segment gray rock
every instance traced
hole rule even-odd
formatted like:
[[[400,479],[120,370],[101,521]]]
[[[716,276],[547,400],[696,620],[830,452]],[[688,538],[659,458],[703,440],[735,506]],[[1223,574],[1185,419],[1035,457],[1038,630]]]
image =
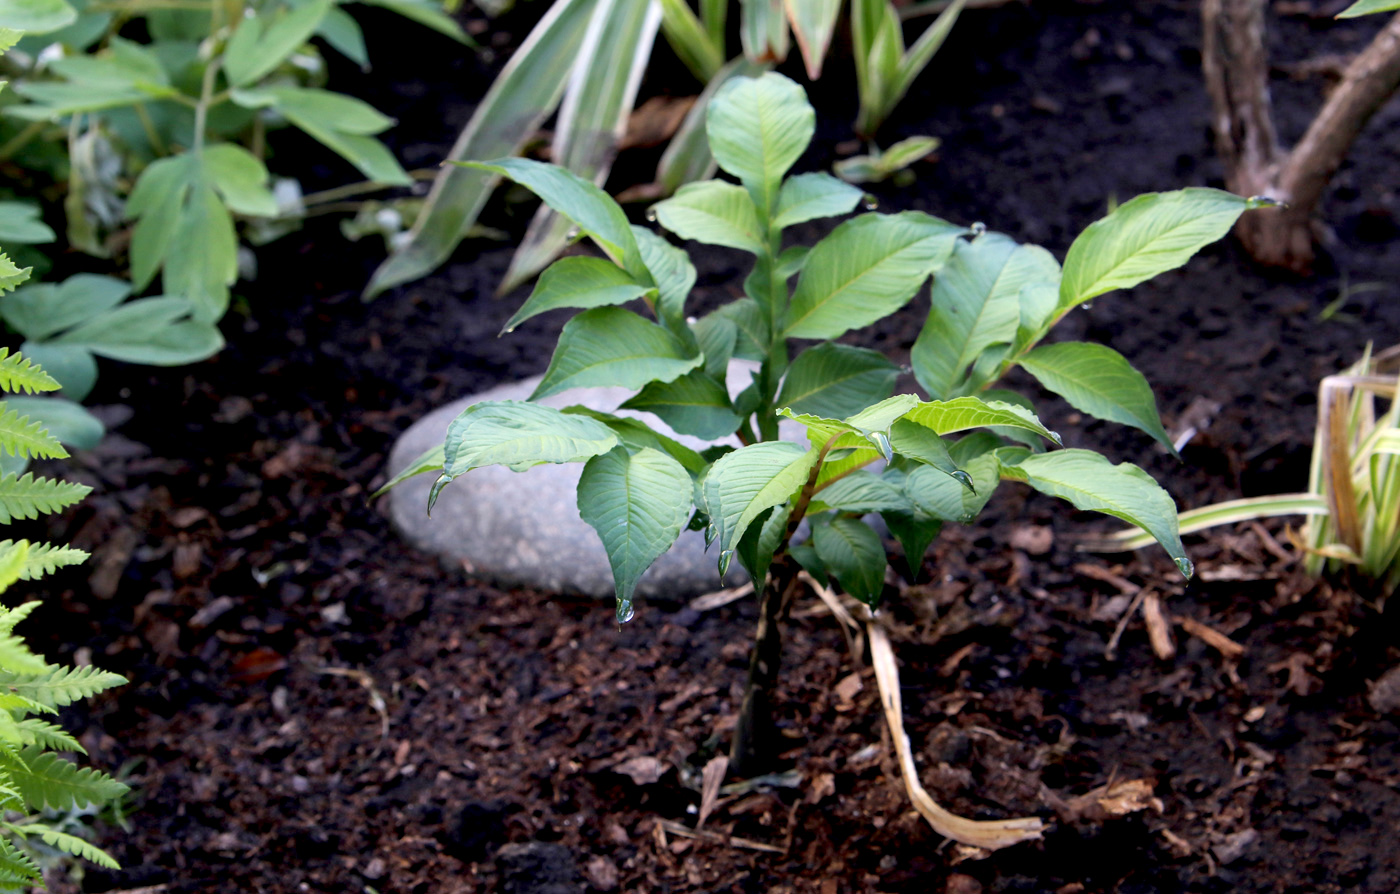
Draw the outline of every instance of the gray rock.
[[[554,592],[575,592],[604,598],[614,593],[611,569],[598,535],[578,515],[575,492],[583,464],[542,464],[519,474],[498,466],[475,469],[444,488],[429,520],[425,511],[434,474],[416,476],[390,492],[390,512],[393,525],[414,547],[465,567],[469,573],[505,586],[527,586]],[[637,593],[644,597],[679,601],[748,579],[736,561],[723,583],[719,580],[716,551],[705,552],[702,532],[683,531],[677,543],[640,578]],[[395,474],[428,449],[442,442],[449,423],[469,405],[486,400],[523,400],[536,388],[539,376],[467,397],[434,411],[405,431],[391,453],[388,473]],[[633,393],[621,388],[574,389],[539,401],[557,408],[579,404],[610,413]],[[653,414],[621,411],[698,450],[707,445],[697,439],[676,435]],[[747,386],[750,376],[731,366],[730,385]],[[783,437],[800,441],[801,428],[790,422]]]
[[[500,890],[506,894],[580,894],[584,888],[584,881],[572,851],[562,844],[533,841],[532,842],[503,845],[497,853],[496,861],[501,874]]]

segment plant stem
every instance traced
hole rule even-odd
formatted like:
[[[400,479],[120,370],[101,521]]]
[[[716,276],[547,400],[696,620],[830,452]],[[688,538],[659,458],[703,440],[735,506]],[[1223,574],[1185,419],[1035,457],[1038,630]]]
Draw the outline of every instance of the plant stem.
[[[204,71],[201,86],[201,95],[195,110],[194,133],[192,151],[197,154],[201,153],[204,145],[208,111],[211,105],[217,73],[222,57],[218,55],[209,61]]]
[[[743,700],[731,744],[729,769],[740,778],[751,778],[771,770],[777,756],[778,737],[772,714],[772,695],[777,683],[781,664],[782,639],[781,628],[798,581],[799,566],[785,551],[774,558],[762,590],[759,606],[760,613]]]

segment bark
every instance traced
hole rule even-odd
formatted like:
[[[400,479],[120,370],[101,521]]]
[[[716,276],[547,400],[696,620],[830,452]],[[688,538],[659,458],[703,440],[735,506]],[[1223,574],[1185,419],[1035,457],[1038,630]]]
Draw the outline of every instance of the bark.
[[[772,715],[772,702],[781,666],[782,637],[781,630],[793,594],[798,584],[797,575],[800,568],[785,552],[774,559],[760,596],[760,615],[750,662],[747,685],[731,745],[729,770],[739,778],[750,778],[770,771],[777,760],[778,736]]]
[[[1227,189],[1245,196],[1265,195],[1288,204],[1285,209],[1244,215],[1235,229],[1249,253],[1259,262],[1308,273],[1313,260],[1312,220],[1326,187],[1367,122],[1400,86],[1400,14],[1390,20],[1363,52],[1354,59],[1297,146],[1287,153],[1280,148],[1273,122],[1268,84],[1269,66],[1265,48],[1264,0],[1204,0],[1202,7],[1203,31],[1203,72],[1213,108],[1212,129],[1226,172]]]

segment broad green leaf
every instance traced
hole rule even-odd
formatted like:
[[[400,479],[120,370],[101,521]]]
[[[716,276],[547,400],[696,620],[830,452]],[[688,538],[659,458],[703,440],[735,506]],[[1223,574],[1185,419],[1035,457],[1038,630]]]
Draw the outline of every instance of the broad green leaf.
[[[809,505],[809,514],[831,510],[861,514],[891,511],[909,511],[912,507],[909,499],[899,486],[863,469],[836,480],[816,493]]]
[[[360,100],[323,90],[295,87],[273,87],[265,92],[273,98],[275,107],[290,122],[347,160],[370,180],[387,185],[409,186],[413,181],[385,146],[371,136],[388,128],[394,122]]]
[[[990,498],[998,483],[999,467],[996,456],[984,455],[971,459],[962,465],[972,483],[970,487],[933,466],[920,466],[909,473],[904,482],[905,492],[918,510],[929,517],[966,524],[970,523],[982,509]]]
[[[1359,0],[1336,15],[1336,18],[1350,18],[1370,14],[1400,10],[1400,0]]]
[[[852,415],[890,396],[900,368],[881,353],[867,349],[827,342],[804,351],[792,362],[776,401],[777,406],[788,406],[795,412],[839,419]]]
[[[1182,512],[1178,515],[1179,533],[1183,535],[1197,532],[1221,525],[1289,515],[1326,516],[1330,512],[1326,498],[1318,494],[1303,493],[1254,497],[1224,502]],[[1137,550],[1155,542],[1152,534],[1135,526],[1105,536],[1094,546],[1085,546],[1088,550],[1111,552]]]
[[[1018,362],[1049,390],[1064,397],[1074,408],[1097,417],[1135,427],[1150,435],[1175,455],[1176,450],[1161,423],[1152,391],[1146,379],[1117,352],[1105,346],[1081,342],[1068,342],[1037,347]]]
[[[720,546],[720,574],[726,571],[737,543],[752,522],[764,511],[787,501],[807,480],[818,454],[816,449],[805,450],[797,445],[780,441],[772,441],[746,446],[720,457],[708,470],[702,484],[704,503]]]
[[[1129,288],[1161,273],[1179,267],[1204,246],[1225,236],[1243,212],[1262,203],[1219,190],[1204,188],[1189,188],[1171,192],[1143,194],[1118,207],[1108,216],[1090,225],[1077,237],[1066,255],[1058,308],[1066,310],[1111,290]]]
[[[1020,292],[1025,286],[1056,277],[1059,265],[1047,251],[1035,246],[1020,246],[1005,235],[988,233],[970,242],[959,240],[947,262],[933,280],[930,314],[909,355],[917,380],[934,399],[945,399],[957,395],[977,357],[989,346],[1014,342],[1021,316]]]
[[[57,234],[41,220],[41,210],[37,205],[26,202],[0,201],[0,245],[12,246],[18,244],[44,244],[53,242]]]
[[[786,12],[801,53],[809,79],[815,81],[821,77],[822,63],[830,44],[843,0],[785,0]]]
[[[767,251],[767,241],[752,200],[746,190],[739,186],[721,181],[710,180],[685,185],[672,197],[656,204],[653,209],[660,223],[680,237],[704,243],[740,249],[756,254]]]
[[[438,444],[428,449],[406,465],[399,473],[395,475],[371,495],[369,499],[376,499],[404,481],[421,474],[442,469],[445,461],[444,444]]]
[[[581,312],[565,325],[549,367],[530,399],[534,400],[572,388],[614,386],[636,390],[653,381],[669,382],[700,366],[704,358],[691,355],[679,339],[665,329],[629,311],[615,307],[602,307]]]
[[[867,605],[874,606],[878,604],[883,590],[884,573],[887,563],[884,547],[878,534],[861,520],[845,517],[835,517],[824,523],[813,522],[812,539],[818,555],[829,572],[839,581],[846,592]]]
[[[21,348],[22,354],[37,363],[61,385],[64,395],[73,400],[83,400],[89,395],[96,382],[98,372],[96,360],[85,347],[26,341]]]
[[[353,17],[338,6],[333,6],[316,29],[316,35],[325,40],[329,45],[363,69],[369,69],[370,63],[362,29]]]
[[[723,41],[716,43],[710,36],[703,24],[685,0],[660,0],[662,13],[662,31],[677,56],[701,83],[709,83],[724,65]]]
[[[965,396],[945,401],[933,401],[922,403],[909,412],[904,418],[933,430],[937,435],[944,435],[972,428],[987,427],[1009,427],[1032,432],[1056,444],[1060,443],[1060,436],[1044,427],[1032,412],[1023,407],[997,400],[985,401],[975,397]]]
[[[770,331],[762,309],[752,299],[743,298],[724,305],[708,316],[729,321],[735,325],[738,335],[734,350],[734,357],[762,362],[766,359],[768,346],[770,341]]]
[[[172,297],[153,297],[131,301],[88,322],[73,328],[54,339],[49,345],[81,347],[99,356],[126,362],[165,366],[183,365],[205,359],[222,348],[223,340],[216,326],[191,317],[191,306],[186,300]]]
[[[228,307],[230,287],[238,278],[237,252],[238,240],[228,209],[207,181],[201,180],[192,184],[180,217],[180,229],[175,233],[166,256],[162,281],[163,291],[187,300],[197,321],[212,323],[221,318]]]
[[[751,580],[757,583],[764,581],[773,559],[781,544],[791,512],[791,506],[784,504],[765,511],[751,524],[737,544],[736,553]]]
[[[625,214],[612,198],[594,184],[565,169],[533,160],[507,158],[485,163],[465,162],[467,166],[500,174],[530,189],[547,205],[571,220],[603,250],[605,254],[639,281],[649,282],[650,274],[642,260],[638,246]]]
[[[651,287],[637,282],[625,271],[608,260],[584,257],[570,257],[559,260],[542,274],[529,298],[504,326],[503,333],[511,332],[521,323],[541,313],[560,308],[590,308],[623,304],[655,290]]]
[[[960,483],[970,488],[974,486],[967,473],[959,469],[952,457],[947,443],[930,429],[907,419],[901,419],[894,422],[890,430],[890,442],[894,453],[931,467],[951,476]]]
[[[721,168],[738,178],[749,192],[761,220],[773,218],[783,177],[805,150],[815,132],[815,114],[800,86],[781,75],[770,73],[758,78],[735,78],[727,82],[710,101],[707,120],[707,130],[711,152]]]
[[[661,7],[651,0],[613,0],[599,6],[589,24],[555,124],[551,151],[554,163],[601,187],[605,182],[634,106],[636,94],[661,21]],[[516,250],[499,290],[502,294],[533,277],[560,253],[571,239],[569,219],[547,205],[539,209]],[[641,279],[640,272],[623,260],[623,266]]]
[[[638,419],[616,416],[579,405],[564,407],[561,413],[584,416],[598,421],[612,429],[624,447],[633,452],[646,448],[651,448],[668,454],[692,475],[702,474],[709,462],[697,452],[673,439],[660,434]]]
[[[669,382],[653,382],[645,386],[641,392],[624,403],[620,408],[639,410],[654,413],[676,432],[694,436],[707,441],[718,440],[734,433],[743,420],[735,410],[725,386],[699,369]]]
[[[602,423],[584,416],[563,413],[555,409],[522,401],[493,401],[474,404],[463,411],[449,426],[445,437],[442,473],[431,489],[428,506],[429,513],[442,489],[454,479],[476,468],[489,465],[504,465],[516,472],[541,464],[581,462],[611,450],[619,444],[618,436]]]
[[[246,149],[231,143],[222,143],[205,149],[203,157],[207,172],[212,184],[232,211],[249,216],[272,217],[279,213],[278,203],[268,186],[269,175],[264,163]]]
[[[504,157],[516,154],[557,108],[597,0],[557,0],[546,12],[497,76],[449,153],[449,161]],[[390,288],[420,278],[445,261],[475,223],[496,182],[493,171],[448,165],[440,171],[407,241],[376,270],[364,294],[368,299]]]
[[[1129,463],[1115,465],[1096,452],[1078,449],[1066,449],[1047,454],[1022,456],[1010,451],[998,451],[997,456],[1015,458],[1014,462],[1002,462],[1001,477],[1024,482],[1039,491],[1068,501],[1078,509],[1099,512],[1114,516],[1146,530],[1165,548],[1183,575],[1188,578],[1193,574],[1193,566],[1180,540],[1176,507],[1170,496],[1141,468]]]
[[[727,82],[736,77],[757,77],[768,70],[769,65],[753,63],[743,56],[738,56],[723,66],[707,83],[663,153],[657,167],[655,179],[662,195],[672,194],[684,183],[708,179],[714,175],[717,166],[709,147],[706,125],[710,100]]]
[[[719,381],[726,382],[729,363],[734,354],[739,330],[732,320],[712,314],[698,320],[690,326],[704,357],[704,373]]]
[[[874,322],[905,305],[921,285],[950,256],[955,238],[966,230],[920,212],[905,212],[895,215],[866,214],[844,223],[810,250],[789,307],[785,336],[828,340]]]
[[[663,238],[650,230],[634,226],[632,230],[643,261],[658,291],[657,306],[657,318],[675,333],[686,325],[685,302],[694,286],[697,278],[696,270],[685,251],[672,245]]]
[[[1032,284],[1023,288],[1019,296],[1020,316],[1013,353],[1017,353],[1034,344],[1042,338],[1054,319],[1058,304],[1059,286],[1058,274],[1053,282]]]
[[[0,28],[35,34],[53,31],[71,24],[77,17],[77,12],[67,3],[62,0],[6,0],[0,7]]]
[[[782,229],[810,220],[847,214],[854,210],[863,198],[863,192],[825,173],[807,173],[793,176],[783,182],[779,195],[778,202],[772,226]]]
[[[226,46],[223,58],[223,67],[231,85],[238,87],[247,86],[270,73],[307,42],[333,6],[332,0],[311,0],[305,4],[286,10],[264,9],[255,14],[250,9],[238,24]]]
[[[58,397],[36,397],[8,396],[4,402],[12,411],[32,419],[59,441],[76,449],[93,449],[99,444],[105,432],[103,424],[79,403]]]
[[[795,245],[783,250],[777,259],[778,273],[785,281],[801,271],[811,250],[810,246]]]
[[[929,547],[940,532],[943,524],[941,519],[933,518],[916,511],[907,512],[882,512],[881,516],[892,536],[899,541],[904,551],[906,570],[906,580],[912,583],[917,580],[922,569],[922,561]]]
[[[904,139],[882,151],[877,151],[872,154],[859,155],[838,161],[832,166],[837,176],[850,183],[883,182],[892,176],[933,153],[942,142],[937,138],[926,136],[915,136]]]
[[[667,454],[647,447],[631,455],[621,446],[592,458],[585,465],[578,485],[577,498],[580,517],[597,532],[608,554],[615,581],[617,622],[624,623],[632,618],[632,601],[638,579],[675,541],[686,522],[692,503],[692,481],[682,466]]]
[[[178,233],[182,231],[186,199],[192,183],[198,176],[198,158],[192,154],[154,161],[140,174],[126,203],[125,212],[128,219],[135,219],[130,250],[131,273],[136,291],[144,290],[159,272]]]
[[[130,283],[114,277],[78,273],[57,284],[42,283],[26,286],[0,300],[0,315],[6,323],[28,339],[43,341],[66,329],[92,319],[119,305],[132,291]]]

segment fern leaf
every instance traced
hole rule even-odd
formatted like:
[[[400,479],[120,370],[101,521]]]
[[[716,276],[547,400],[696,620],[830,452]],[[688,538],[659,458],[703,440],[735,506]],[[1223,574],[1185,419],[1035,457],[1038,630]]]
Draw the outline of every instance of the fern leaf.
[[[13,693],[0,692],[0,711],[9,712],[21,712],[20,716],[36,713],[56,714],[55,710],[33,700]],[[13,734],[13,741],[20,745],[32,744],[31,738],[20,734],[17,721],[10,715],[3,715],[9,717],[9,724],[15,725],[0,730],[0,734]],[[3,717],[0,717],[0,724],[4,723]]]
[[[59,390],[60,384],[38,366],[18,353],[11,355],[8,348],[0,348],[0,387],[9,392],[35,393]],[[4,270],[0,269],[0,294],[4,292],[3,286]],[[0,252],[0,268],[4,266],[5,256]]]
[[[11,544],[7,548],[0,550],[0,593],[5,590],[19,579],[25,567],[29,548],[27,542],[21,541],[16,544]]]
[[[82,768],[53,753],[43,751],[40,746],[34,745],[23,749],[18,753],[23,764],[11,764],[9,769],[13,785],[20,793],[26,803],[39,810],[47,807],[64,810],[89,804],[102,805],[122,797],[129,791],[129,787],[101,772],[91,768]]]
[[[9,524],[14,518],[25,519],[37,518],[40,513],[52,513],[57,512],[83,499],[92,489],[88,486],[70,482],[36,478],[29,472],[17,478],[12,472],[0,477],[0,524]]]
[[[33,882],[40,879],[41,873],[29,855],[18,849],[8,837],[0,835],[0,890],[23,890],[28,887],[23,882]],[[2,886],[19,883],[18,887],[6,888]]]
[[[35,718],[24,718],[16,723],[20,735],[28,738],[23,745],[37,745],[52,751],[87,753],[81,743],[56,724]]]
[[[31,601],[12,608],[0,608],[0,634],[8,634],[12,632],[15,626],[29,616],[41,603],[37,601]],[[0,548],[3,548],[8,541],[0,542]]]
[[[22,675],[47,676],[52,669],[46,662],[32,653],[23,639],[12,634],[0,636],[0,670],[7,671]]]
[[[28,416],[20,416],[18,411],[7,409],[7,405],[0,401],[0,450],[20,458],[65,458],[70,455],[39,421],[31,422]]]
[[[41,674],[10,673],[0,670],[0,689],[28,698],[48,707],[58,708],[127,682],[124,677],[89,666],[81,667],[48,666]]]
[[[107,869],[118,870],[120,866],[117,861],[104,851],[78,836],[45,827],[39,831],[39,836],[44,843],[73,856],[80,857]]]
[[[19,812],[23,811],[24,807],[22,798],[18,791],[7,785],[0,783],[0,810]]]
[[[27,280],[32,268],[19,268],[4,252],[0,251],[0,295],[10,292]]]
[[[57,569],[82,563],[90,556],[86,551],[72,547],[43,543],[31,543],[25,565],[20,575],[20,580],[35,580],[54,573]],[[10,541],[0,541],[1,549]]]

